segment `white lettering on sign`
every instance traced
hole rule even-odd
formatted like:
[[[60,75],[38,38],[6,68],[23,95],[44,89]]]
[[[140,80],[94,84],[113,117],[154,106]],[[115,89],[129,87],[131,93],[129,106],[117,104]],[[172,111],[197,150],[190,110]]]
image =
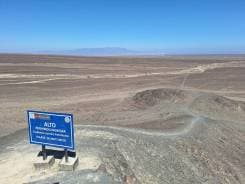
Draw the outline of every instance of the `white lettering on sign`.
[[[54,123],[49,122],[45,122],[44,125],[44,127],[55,128],[56,128],[56,124]]]

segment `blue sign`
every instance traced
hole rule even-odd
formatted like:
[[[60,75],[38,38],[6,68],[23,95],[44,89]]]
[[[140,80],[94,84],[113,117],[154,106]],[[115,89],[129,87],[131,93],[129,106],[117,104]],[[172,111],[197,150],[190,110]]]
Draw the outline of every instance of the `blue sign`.
[[[33,111],[29,110],[31,111],[27,111],[28,116],[29,132],[30,143],[33,144],[38,144],[57,147],[68,149],[74,149],[74,138],[73,119],[73,115],[71,114],[67,114],[59,113],[47,112]]]

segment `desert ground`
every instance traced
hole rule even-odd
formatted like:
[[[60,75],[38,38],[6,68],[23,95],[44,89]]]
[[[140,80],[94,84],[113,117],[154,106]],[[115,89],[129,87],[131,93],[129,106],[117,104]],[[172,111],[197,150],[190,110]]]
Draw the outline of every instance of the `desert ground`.
[[[153,57],[89,57],[1,54],[0,61],[0,183],[117,183],[129,184],[134,183],[177,183],[181,184],[200,183],[225,183],[240,184],[245,183],[245,57],[241,55],[225,56],[175,56]],[[41,147],[36,145],[30,145],[28,139],[26,113],[27,109],[71,113],[75,116],[75,133],[76,149],[80,164],[75,172],[62,172],[57,170],[57,162],[52,169],[39,171],[33,168],[33,161]]]

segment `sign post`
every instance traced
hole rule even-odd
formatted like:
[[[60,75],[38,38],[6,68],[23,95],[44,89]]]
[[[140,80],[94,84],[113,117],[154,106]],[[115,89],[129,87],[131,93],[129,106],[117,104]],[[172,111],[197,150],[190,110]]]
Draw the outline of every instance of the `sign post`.
[[[66,148],[65,151],[65,161],[68,162],[68,152]]]
[[[46,160],[47,158],[46,150],[45,145],[42,145],[42,152],[43,160]]]
[[[67,164],[71,159],[68,160],[68,149],[73,150],[74,150],[74,135],[73,120],[73,116],[72,114],[62,113],[46,112],[36,111],[29,110],[28,112],[27,110],[28,119],[29,131],[29,135],[30,143],[33,144],[37,144],[42,145],[42,151],[43,161],[48,160],[46,159],[50,157],[48,155],[47,157],[46,147],[44,146],[48,146],[62,148],[64,149],[64,159]]]

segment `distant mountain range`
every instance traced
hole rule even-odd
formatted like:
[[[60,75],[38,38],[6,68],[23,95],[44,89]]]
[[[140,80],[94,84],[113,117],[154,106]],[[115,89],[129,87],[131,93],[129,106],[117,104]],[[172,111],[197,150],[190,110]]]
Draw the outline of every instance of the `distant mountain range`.
[[[9,49],[1,50],[0,48],[0,55],[1,53],[18,54],[36,54],[59,55],[90,56],[144,56],[148,57],[155,56],[159,56],[180,55],[215,55],[230,56],[234,55],[239,56],[244,56],[245,51],[241,50],[230,51],[220,50],[209,50],[205,52],[199,49],[192,49],[192,51],[188,51],[188,49],[184,50],[184,49],[177,51],[170,49],[165,48],[165,49],[140,50],[134,50],[118,47],[100,47],[96,48],[87,48],[60,50],[56,49],[50,50],[36,50],[38,49],[32,50],[7,50]]]
[[[137,55],[135,56],[143,55],[141,56],[148,55],[164,55],[164,54],[161,50],[147,51],[140,51],[130,50],[125,48],[115,47],[105,47],[101,48],[85,48],[69,50],[65,50],[47,51],[42,51],[37,53],[46,54],[50,54],[65,55],[69,55],[88,56],[132,56]]]

